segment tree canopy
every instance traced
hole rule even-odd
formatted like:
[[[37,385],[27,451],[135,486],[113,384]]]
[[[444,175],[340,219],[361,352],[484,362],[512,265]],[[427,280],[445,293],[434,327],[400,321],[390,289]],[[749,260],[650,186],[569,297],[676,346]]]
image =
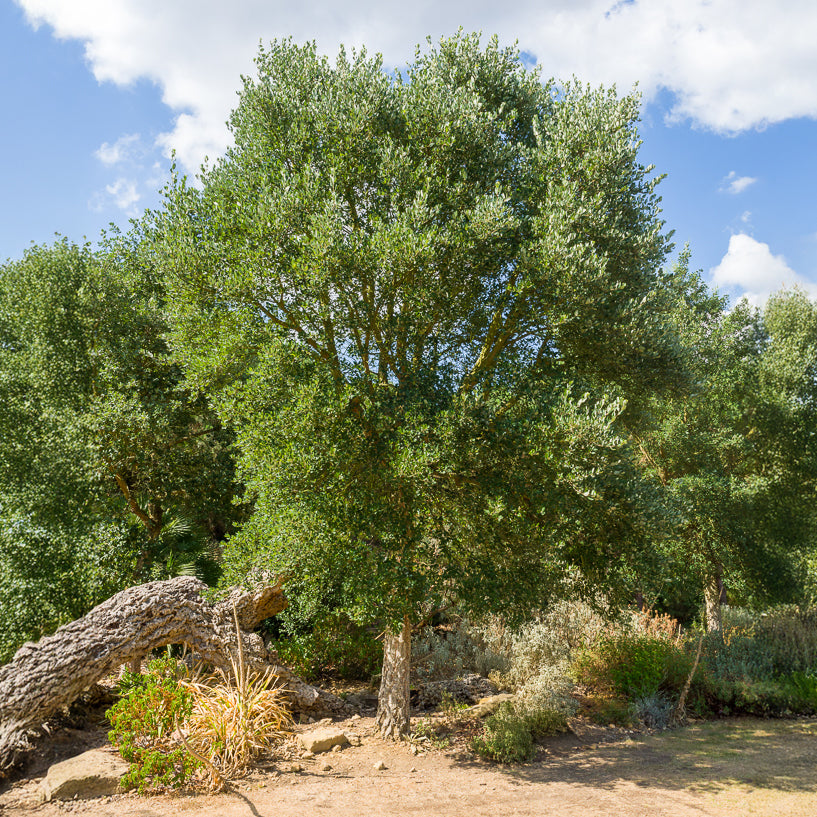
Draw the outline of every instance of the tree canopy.
[[[0,267],[0,440],[0,596],[7,628],[0,642],[0,653],[7,656],[22,642],[84,613],[95,604],[129,584],[183,570],[205,570],[213,581],[218,565],[207,553],[206,542],[223,538],[233,512],[231,501],[235,488],[230,435],[222,427],[204,396],[193,396],[182,383],[180,366],[169,358],[162,295],[137,249],[125,237],[110,235],[104,249],[96,251],[61,240],[50,246],[34,246],[19,260]]]
[[[228,560],[245,573],[255,562],[277,571],[342,576],[351,610],[405,624],[452,597],[473,610],[512,609],[618,568],[649,511],[648,493],[628,457],[617,419],[628,411],[634,420],[648,395],[684,382],[676,337],[667,329],[661,267],[669,246],[650,169],[638,164],[638,98],[571,84],[561,89],[524,67],[516,51],[461,34],[419,54],[405,74],[388,75],[378,57],[341,52],[333,65],[309,45],[275,42],[257,57],[258,77],[247,79],[231,121],[236,145],[192,186],[175,178],[156,226],[175,322],[175,342],[196,384],[220,388],[219,411],[237,429],[243,475],[256,502],[253,519],[233,541]]]

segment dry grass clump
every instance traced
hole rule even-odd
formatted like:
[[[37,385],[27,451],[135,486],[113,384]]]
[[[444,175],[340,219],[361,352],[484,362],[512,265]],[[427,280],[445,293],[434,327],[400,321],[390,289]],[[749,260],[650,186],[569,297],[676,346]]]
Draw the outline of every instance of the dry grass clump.
[[[250,674],[246,667],[239,636],[238,660],[231,659],[232,673],[220,671],[217,676],[202,680],[181,681],[190,694],[191,704],[190,715],[179,732],[186,749],[205,766],[209,776],[208,785],[213,792],[223,789],[227,781],[244,775],[256,758],[276,741],[282,739],[294,723],[285,701],[285,690],[274,685],[275,676]]]

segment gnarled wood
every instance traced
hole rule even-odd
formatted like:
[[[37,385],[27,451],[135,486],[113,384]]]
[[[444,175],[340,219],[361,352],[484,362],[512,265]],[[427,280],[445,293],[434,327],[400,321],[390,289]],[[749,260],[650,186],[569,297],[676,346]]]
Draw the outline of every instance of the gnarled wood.
[[[252,594],[238,589],[216,605],[208,602],[201,596],[207,585],[194,577],[178,577],[171,580],[152,582],[124,590],[93,609],[84,617],[66,625],[36,643],[25,643],[10,662],[0,668],[0,778],[13,764],[20,754],[31,748],[31,736],[40,725],[61,708],[71,704],[82,692],[120,666],[168,644],[186,643],[206,664],[229,669],[231,657],[237,659],[238,644],[233,615],[234,605],[240,626],[245,662],[250,671],[276,674],[285,684],[294,710],[319,715],[343,714],[349,709],[342,700],[301,680],[268,653],[259,635],[247,631],[284,609],[287,603],[279,585],[264,587]]]

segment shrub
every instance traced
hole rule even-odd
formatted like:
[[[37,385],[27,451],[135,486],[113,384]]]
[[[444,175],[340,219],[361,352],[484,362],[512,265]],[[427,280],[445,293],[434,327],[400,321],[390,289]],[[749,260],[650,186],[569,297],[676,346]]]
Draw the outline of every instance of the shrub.
[[[630,703],[622,698],[614,697],[594,697],[584,702],[583,711],[593,722],[604,725],[632,726],[632,711]]]
[[[817,671],[817,609],[786,605],[759,614],[740,608],[724,607],[724,624],[722,634],[709,634],[705,641],[704,660],[709,674],[721,680],[772,680],[798,672],[807,674]]]
[[[531,622],[526,623],[511,633],[506,649],[508,668],[504,676],[511,686],[524,686],[539,675],[543,667],[560,666],[567,664],[582,648],[596,640],[607,626],[601,616],[583,601],[559,601]]]
[[[676,665],[672,676],[678,679],[683,673],[678,671],[679,666],[686,663],[686,656],[682,649],[672,642],[637,633],[623,633],[600,638],[596,644],[580,653],[572,669],[577,680],[599,690],[628,698],[636,698],[654,695],[668,678],[670,665]]]
[[[791,697],[792,709],[801,714],[817,714],[817,676],[799,672],[795,672],[780,679],[781,684]]]
[[[126,671],[119,684],[123,697],[105,713],[112,726],[109,736],[111,742],[131,765],[121,784],[124,789],[137,788],[140,792],[167,787],[179,788],[188,782],[199,763],[172,737],[176,722],[185,720],[190,715],[191,699],[190,692],[179,683],[179,664],[170,656],[151,661],[145,675],[134,674]]]
[[[452,614],[442,626],[426,628],[413,642],[412,653],[416,676],[424,681],[445,680],[474,672],[482,676],[505,671],[509,662],[504,652],[504,646],[507,636],[507,628],[498,616],[477,625]]]
[[[663,730],[669,725],[675,704],[665,693],[657,692],[652,694],[638,697],[631,703],[630,708],[633,718],[641,723],[648,729]]]
[[[578,703],[572,696],[573,685],[562,666],[541,667],[538,674],[529,679],[527,683],[519,689],[514,703],[516,712],[525,719],[535,738],[566,731],[568,727],[568,719],[576,714]]]
[[[429,629],[414,641],[413,654],[419,675],[429,679],[447,678],[473,672],[494,678],[504,687],[519,688],[536,678],[542,669],[567,663],[578,650],[606,627],[603,618],[586,603],[579,601],[560,601],[516,629],[509,627],[501,616],[494,616],[477,623],[451,616],[445,628]]]
[[[355,623],[340,612],[329,612],[310,621],[308,630],[304,632],[283,633],[270,644],[278,653],[283,661],[307,680],[316,680],[330,672],[345,680],[368,680],[379,671],[382,660],[382,643],[375,640],[368,628]]]
[[[534,755],[534,738],[529,724],[525,716],[520,716],[510,702],[504,702],[495,714],[486,719],[482,734],[472,738],[470,743],[472,750],[484,758],[504,763],[524,762]]]

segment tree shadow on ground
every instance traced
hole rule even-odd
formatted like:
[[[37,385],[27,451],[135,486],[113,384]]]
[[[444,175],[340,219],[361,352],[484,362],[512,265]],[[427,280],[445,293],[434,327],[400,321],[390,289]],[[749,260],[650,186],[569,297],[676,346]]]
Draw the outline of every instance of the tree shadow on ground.
[[[708,722],[611,743],[594,745],[555,756],[549,752],[547,743],[533,762],[512,766],[495,765],[496,769],[523,785],[561,782],[610,789],[629,783],[638,786],[712,794],[733,788],[766,789],[781,792],[817,793],[817,719],[787,721],[746,718]],[[484,769],[486,764],[472,756],[462,755],[457,759],[464,767],[479,766]]]

